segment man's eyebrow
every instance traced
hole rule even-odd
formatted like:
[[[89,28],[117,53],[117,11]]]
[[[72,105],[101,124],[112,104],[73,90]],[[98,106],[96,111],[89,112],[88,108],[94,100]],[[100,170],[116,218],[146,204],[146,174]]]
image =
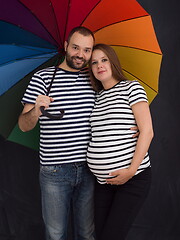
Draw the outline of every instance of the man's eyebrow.
[[[77,44],[71,44],[74,46],[79,47]]]
[[[92,50],[92,47],[87,47],[84,49],[88,50]]]
[[[92,47],[85,47],[84,49],[88,50],[92,50]],[[72,46],[77,47],[78,47],[80,46],[76,44],[72,44]]]

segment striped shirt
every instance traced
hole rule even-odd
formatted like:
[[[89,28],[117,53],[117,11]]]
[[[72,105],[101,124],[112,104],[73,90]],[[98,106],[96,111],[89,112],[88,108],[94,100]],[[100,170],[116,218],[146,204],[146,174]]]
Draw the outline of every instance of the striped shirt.
[[[89,74],[87,69],[76,72],[70,72],[59,68],[57,71],[50,90],[49,96],[54,99],[47,110],[52,114],[58,114],[62,108],[65,112],[63,118],[59,120],[51,119],[43,115],[39,117],[40,129],[40,163],[43,165],[55,165],[65,163],[69,163],[82,161],[86,161],[87,147],[91,137],[90,125],[89,118],[94,105],[94,92],[91,87],[89,79]],[[32,78],[22,100],[23,103],[29,103],[34,104],[38,95],[46,95],[48,87],[50,84],[55,68],[50,66],[49,68],[38,71]]]
[[[137,138],[132,138],[134,131],[129,128],[136,126],[136,122],[131,107],[132,105],[141,101],[147,101],[147,97],[145,92],[142,86],[136,81],[122,81],[111,88],[107,90],[103,90],[98,94],[96,99],[94,108],[90,118],[91,128],[92,134],[92,138],[89,145],[87,155],[87,161],[90,169],[97,178],[98,182],[103,184],[108,177],[109,177],[109,173],[118,169],[127,168],[131,163],[137,142]],[[136,173],[136,174],[140,172],[146,168],[150,166],[149,156],[147,152],[146,154]]]

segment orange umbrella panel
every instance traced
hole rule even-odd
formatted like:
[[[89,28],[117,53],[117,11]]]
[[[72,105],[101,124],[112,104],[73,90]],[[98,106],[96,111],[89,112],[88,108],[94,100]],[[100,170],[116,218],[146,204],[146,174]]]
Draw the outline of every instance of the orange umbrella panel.
[[[138,79],[144,87],[147,93],[150,104],[154,98],[157,94],[158,90],[158,82],[161,62],[162,58],[162,54],[155,34],[151,18],[150,16],[145,16],[136,19],[132,19],[114,24],[101,29],[95,33],[96,42],[98,43],[103,42],[112,46],[115,50],[120,60],[123,69],[126,76],[130,79]]]

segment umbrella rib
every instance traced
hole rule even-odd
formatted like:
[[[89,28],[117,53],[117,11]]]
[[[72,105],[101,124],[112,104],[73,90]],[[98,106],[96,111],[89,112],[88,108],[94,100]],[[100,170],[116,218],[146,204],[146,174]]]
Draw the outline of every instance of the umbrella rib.
[[[57,51],[57,49],[55,48],[42,47],[38,47],[34,46],[34,49],[32,45],[32,47],[29,46],[28,48],[28,45],[25,45],[12,43],[10,44],[0,44],[3,45],[10,45],[20,47],[25,49],[29,49],[33,51],[36,51],[35,47],[36,49],[37,47],[39,52],[41,52],[45,53],[41,50],[39,49],[47,49],[51,50],[51,52]]]
[[[43,24],[36,16],[29,8],[20,1],[19,1],[21,5],[22,5],[32,13],[32,14],[41,25],[42,27],[43,25],[43,27],[49,35],[51,38],[52,39],[54,39],[52,40],[56,42],[56,46],[58,46],[59,45],[57,41],[56,40],[46,28]],[[19,28],[23,29],[19,24],[18,27],[21,27]],[[35,35],[37,34],[32,33],[34,32],[28,31],[30,32]],[[15,26],[17,26],[16,24]]]
[[[30,31],[28,31],[20,26],[21,25],[17,25],[13,23],[6,20],[0,20],[2,22],[7,23],[14,26],[19,28],[22,29],[22,30],[27,32],[36,36],[42,40],[47,42],[53,46],[55,47],[52,49],[57,49],[57,45],[52,44],[54,43],[49,43],[48,41],[43,38],[41,38],[37,35]],[[10,44],[17,46],[18,46],[18,44],[12,43]],[[48,47],[44,47],[42,48],[47,48],[48,50]]]
[[[66,32],[68,21],[69,13],[71,4],[71,0],[68,0],[68,5],[66,19],[65,23],[65,27],[64,30],[65,28],[63,40],[65,41]]]
[[[122,69],[123,71],[129,74],[135,78],[136,79],[137,79],[147,86],[152,90],[157,93],[158,93],[158,92],[145,82],[141,79],[137,77],[137,76],[132,74],[132,73],[128,71],[123,68]]]
[[[52,53],[44,53],[46,54],[39,54],[41,55],[37,54],[32,56],[32,55],[27,56],[25,57],[14,59],[10,61],[6,61],[5,63],[0,64],[0,66],[2,66],[6,64],[12,63],[18,61],[30,59],[42,59],[47,57],[43,57],[43,55],[47,55],[48,54],[48,55]],[[57,52],[53,52],[56,53],[57,55]],[[40,57],[37,57],[38,56]]]
[[[133,47],[125,45],[110,45],[116,47],[121,47],[134,49],[142,51],[151,53],[162,56],[162,54],[161,53],[153,52],[155,51],[145,50],[141,48]]]
[[[147,14],[145,15],[143,15],[138,17],[130,18],[125,20],[114,22],[110,24],[108,24],[105,26],[101,27],[93,32],[95,33],[103,29],[118,23],[124,22],[136,19],[146,17],[151,15]]]
[[[51,0],[50,0],[51,4],[52,10],[53,11],[56,23],[56,29],[58,37],[60,41],[61,46],[63,46],[63,38],[62,40],[60,34],[59,30],[58,23],[54,9],[52,5],[52,4]]]
[[[83,25],[83,24],[88,17],[91,13],[97,6],[102,0],[99,0],[96,4],[87,15],[82,22],[81,25]]]

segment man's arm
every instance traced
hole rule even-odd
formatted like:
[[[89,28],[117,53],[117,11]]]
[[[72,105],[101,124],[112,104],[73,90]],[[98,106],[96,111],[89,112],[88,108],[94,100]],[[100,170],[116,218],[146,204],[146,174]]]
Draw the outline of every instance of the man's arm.
[[[40,107],[43,106],[46,108],[48,108],[51,101],[52,103],[53,99],[50,97],[42,95],[39,95],[36,100],[36,103],[34,104],[30,104],[26,103],[22,112],[19,117],[18,122],[19,128],[24,132],[30,131],[31,130],[35,127],[37,123],[39,118],[42,114],[40,110]]]
[[[24,108],[22,112],[19,117],[18,122],[19,128],[24,132],[26,132],[32,130],[36,125],[38,121],[40,115],[41,115],[37,109],[36,109],[34,104],[25,104]]]

